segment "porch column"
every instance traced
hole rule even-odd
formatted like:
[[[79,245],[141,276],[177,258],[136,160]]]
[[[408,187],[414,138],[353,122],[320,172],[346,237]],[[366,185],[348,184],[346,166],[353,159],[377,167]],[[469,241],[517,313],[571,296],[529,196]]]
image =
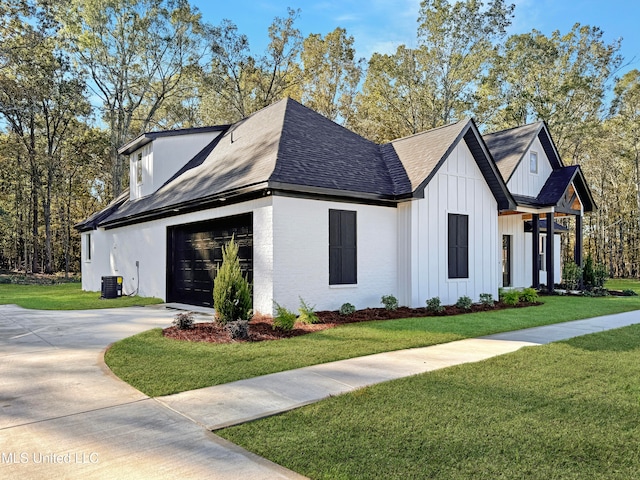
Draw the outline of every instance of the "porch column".
[[[538,289],[540,288],[540,276],[539,272],[540,268],[539,261],[539,214],[533,214],[532,217],[532,284],[533,288]]]
[[[578,266],[582,266],[583,260],[583,224],[581,215],[576,215],[575,220],[575,244],[574,261]]]
[[[554,236],[554,215],[552,211],[546,214],[547,226],[547,242],[546,240],[547,248],[546,254],[547,270],[547,291],[551,294],[554,290],[554,243],[555,245]]]

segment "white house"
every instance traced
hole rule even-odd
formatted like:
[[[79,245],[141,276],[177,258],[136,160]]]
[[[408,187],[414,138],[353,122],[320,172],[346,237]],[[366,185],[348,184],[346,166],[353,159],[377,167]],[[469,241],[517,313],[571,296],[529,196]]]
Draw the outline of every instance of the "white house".
[[[381,295],[394,294],[404,305],[423,306],[426,299],[438,296],[444,304],[453,304],[463,294],[477,300],[481,292],[497,296],[499,286],[535,286],[559,275],[559,243],[545,241],[546,235],[556,238],[554,216],[568,214],[578,217],[595,207],[579,167],[563,167],[545,124],[539,123],[482,137],[471,119],[380,145],[374,144],[290,99],[282,100],[233,125],[143,134],[119,150],[130,158],[130,190],[103,209],[75,226],[82,234],[82,289],[98,292],[102,276],[122,275],[126,292],[197,305],[212,305],[213,282],[221,260],[221,247],[234,235],[240,246],[241,266],[252,283],[254,311],[272,313],[273,301],[296,310],[300,297],[318,309],[337,309],[347,301],[359,308],[379,306]],[[577,242],[577,259],[581,261],[581,242]],[[550,260],[540,263],[540,250]]]

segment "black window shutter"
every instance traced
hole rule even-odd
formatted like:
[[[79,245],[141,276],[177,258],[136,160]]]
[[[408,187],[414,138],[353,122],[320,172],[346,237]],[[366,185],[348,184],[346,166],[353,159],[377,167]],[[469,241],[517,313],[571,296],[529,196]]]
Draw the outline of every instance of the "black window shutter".
[[[469,236],[468,227],[468,215],[458,215],[458,272],[459,278],[468,278],[469,275],[468,270],[468,240]]]
[[[329,282],[331,285],[344,284],[357,284],[357,219],[355,211],[329,210]]]
[[[468,215],[450,214],[448,216],[448,266],[449,278],[468,278],[468,240],[469,236],[468,227]]]

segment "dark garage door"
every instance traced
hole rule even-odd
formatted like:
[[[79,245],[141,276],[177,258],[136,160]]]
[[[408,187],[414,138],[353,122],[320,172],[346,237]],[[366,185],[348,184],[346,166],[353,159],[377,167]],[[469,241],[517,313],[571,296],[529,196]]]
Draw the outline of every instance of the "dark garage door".
[[[239,247],[239,255],[242,272],[249,281],[253,282],[253,246],[252,213],[209,221],[169,227],[167,233],[167,301],[184,303],[203,306],[213,306],[213,283],[222,262],[222,248],[234,235]]]

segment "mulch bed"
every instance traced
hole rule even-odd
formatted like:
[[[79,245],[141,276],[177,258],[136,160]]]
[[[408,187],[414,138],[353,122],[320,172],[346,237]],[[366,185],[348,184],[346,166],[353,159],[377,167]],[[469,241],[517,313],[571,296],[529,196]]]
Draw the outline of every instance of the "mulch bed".
[[[273,328],[273,320],[270,316],[262,315],[255,315],[249,323],[249,339],[244,341],[255,342],[290,338],[346,324],[359,322],[433,316],[446,316],[485,311],[492,311],[510,308],[519,308],[543,304],[539,302],[529,303],[522,302],[515,306],[507,305],[501,302],[495,302],[494,307],[478,304],[473,304],[471,310],[465,310],[452,306],[444,306],[445,310],[438,314],[431,313],[425,308],[415,308],[401,307],[396,310],[390,311],[383,308],[370,308],[357,311],[349,315],[342,315],[337,311],[322,311],[316,312],[320,320],[317,324],[296,323],[293,329],[289,331]],[[202,323],[195,323],[192,329],[181,330],[174,326],[163,330],[163,336],[178,340],[215,343],[232,343],[241,341],[232,339],[226,330],[215,322],[206,322]]]

